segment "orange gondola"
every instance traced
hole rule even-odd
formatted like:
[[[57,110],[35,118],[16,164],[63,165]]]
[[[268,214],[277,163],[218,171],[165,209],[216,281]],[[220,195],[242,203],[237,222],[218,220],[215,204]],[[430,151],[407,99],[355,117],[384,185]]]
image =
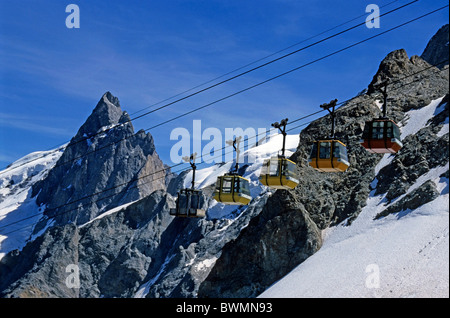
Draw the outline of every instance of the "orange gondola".
[[[324,172],[342,172],[346,170],[350,165],[348,159],[347,152],[345,144],[338,140],[322,140],[314,142],[309,161],[309,165],[319,171]]]
[[[347,154],[347,149],[345,144],[335,138],[335,107],[337,102],[337,98],[329,103],[322,104],[320,107],[329,111],[332,120],[331,137],[323,140],[315,141],[312,148],[309,159],[309,165],[318,171],[325,172],[343,172],[347,170],[350,165]]]

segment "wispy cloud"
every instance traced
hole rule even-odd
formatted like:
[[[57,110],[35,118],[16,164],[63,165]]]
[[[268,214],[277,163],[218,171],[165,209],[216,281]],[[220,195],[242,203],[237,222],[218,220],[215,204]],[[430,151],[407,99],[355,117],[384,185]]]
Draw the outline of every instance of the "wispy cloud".
[[[11,114],[4,113],[0,113],[0,125],[3,127],[8,127],[27,131],[32,132],[43,133],[52,135],[56,135],[65,137],[69,137],[73,135],[73,131],[63,128],[56,127],[43,124],[40,124],[41,119],[44,123],[44,118],[29,117],[27,116]],[[54,119],[51,120],[54,121]]]
[[[146,58],[127,52],[120,52],[102,42],[86,44],[82,54],[73,54],[55,49],[34,47],[18,41],[5,43],[5,49],[0,54],[0,67],[4,73],[9,72],[16,74],[21,74],[36,81],[63,94],[96,101],[105,91],[111,91],[122,99],[127,99],[136,103],[140,103],[137,107],[142,108],[188,89],[213,77],[190,70],[183,62],[175,59],[160,60],[160,56],[150,56]],[[180,39],[172,39],[175,42],[184,43],[179,46],[186,45],[188,41]]]

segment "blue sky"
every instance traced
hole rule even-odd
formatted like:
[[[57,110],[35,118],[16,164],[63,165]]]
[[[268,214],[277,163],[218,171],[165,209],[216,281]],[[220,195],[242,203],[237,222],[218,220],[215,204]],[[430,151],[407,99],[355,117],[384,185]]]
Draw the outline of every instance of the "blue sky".
[[[0,0],[0,169],[32,151],[47,150],[70,140],[89,115],[102,95],[108,91],[119,98],[122,108],[131,114],[158,102],[357,17],[355,21],[292,48],[284,53],[299,48],[365,20],[367,4],[374,3],[381,7],[382,13],[409,2],[404,0],[337,1],[263,0],[157,0],[106,1],[70,0],[66,1],[28,0],[14,1]],[[272,122],[288,117],[294,119],[318,110],[320,105],[333,99],[344,100],[354,96],[369,84],[381,60],[392,50],[404,48],[410,56],[421,54],[432,35],[448,21],[449,11],[445,9],[433,15],[227,100],[151,131],[155,139],[157,151],[165,163],[170,164],[169,151],[176,141],[170,141],[170,131],[179,126],[192,131],[193,120],[201,120],[203,129],[214,127],[220,129],[239,127],[268,128]],[[448,3],[442,0],[420,0],[406,8],[382,18],[379,29],[369,29],[363,26],[242,77],[133,122],[135,130],[148,128],[193,108],[201,106],[390,28]],[[68,29],[65,24],[66,6],[73,3],[80,7],[80,29]]]

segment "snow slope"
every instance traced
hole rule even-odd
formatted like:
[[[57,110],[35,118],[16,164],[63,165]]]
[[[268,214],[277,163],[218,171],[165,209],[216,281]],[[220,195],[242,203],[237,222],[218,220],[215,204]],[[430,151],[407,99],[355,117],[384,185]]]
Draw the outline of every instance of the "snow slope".
[[[15,249],[21,249],[29,238],[34,225],[42,215],[43,207],[40,208],[36,205],[35,198],[31,198],[31,190],[34,183],[44,178],[48,172],[62,155],[65,145],[56,149],[45,151],[33,152],[16,161],[7,168],[0,172],[0,259],[8,252]]]
[[[422,184],[423,179],[435,181],[441,194],[437,199],[411,211],[405,211],[376,220],[373,218],[385,207],[383,203],[384,195],[370,197],[358,218],[349,226],[341,225],[330,229],[324,233],[324,244],[320,250],[259,296],[263,298],[286,297],[449,297],[449,208],[448,179],[438,177],[443,172],[448,170],[448,165],[433,169],[423,178],[417,182],[415,186]],[[413,185],[408,193],[413,190]]]
[[[393,204],[428,180],[435,182],[440,195],[436,199],[421,206],[414,210],[403,211],[375,220],[375,216],[388,206],[383,194],[375,196],[375,190],[371,192],[366,205],[355,221],[349,226],[342,224],[323,232],[324,242],[321,249],[260,295],[261,298],[292,297],[449,297],[449,180],[441,175],[449,169],[448,163],[444,166],[436,167],[418,178],[405,194],[395,200]],[[407,123],[402,129],[402,138],[414,133],[427,125],[428,120],[441,111],[444,106],[437,107],[442,99],[432,101],[428,106],[415,110],[406,113]],[[385,166],[389,164],[394,157],[386,153],[375,169],[376,175]],[[448,133],[448,119],[437,136]],[[377,186],[375,177],[372,188]]]
[[[428,121],[436,114],[440,113],[445,108],[445,104],[442,104],[439,108],[439,105],[442,101],[443,97],[438,99],[434,100],[428,105],[419,109],[415,109],[411,110],[404,115],[408,123],[403,127],[401,127],[401,138],[402,140],[408,136],[408,135],[417,133],[420,129],[426,126]],[[448,120],[447,123],[443,128],[447,127],[448,132]]]

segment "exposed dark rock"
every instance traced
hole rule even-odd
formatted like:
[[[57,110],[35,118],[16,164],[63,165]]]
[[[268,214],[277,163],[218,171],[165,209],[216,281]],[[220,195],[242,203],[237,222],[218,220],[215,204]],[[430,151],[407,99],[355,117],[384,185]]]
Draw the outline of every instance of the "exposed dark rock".
[[[375,220],[393,213],[397,213],[402,211],[413,210],[433,200],[439,196],[439,193],[433,181],[428,180],[419,187],[398,201],[392,204],[387,208],[381,212],[376,215]]]
[[[449,64],[449,24],[446,24],[438,30],[438,31],[432,38],[429,42],[427,46],[421,56],[424,60],[433,65],[435,65],[444,61],[445,62],[437,66],[442,69],[444,66]]]
[[[0,263],[0,296],[5,297],[35,298],[60,297],[79,297],[78,289],[74,288],[67,288],[66,281],[70,274],[65,271],[71,264],[78,264],[78,242],[79,238],[77,226],[71,225],[67,225],[62,227],[55,226],[46,231],[45,234],[35,240],[31,243],[26,245],[22,252],[14,251],[3,257]]]
[[[240,234],[238,240],[233,240],[224,246],[221,258],[199,289],[198,297],[255,297],[272,283],[280,278],[319,249],[321,245],[321,234],[316,224],[312,221],[304,207],[297,203],[294,197],[288,192],[277,192],[270,198],[260,214],[252,219],[248,226]]]
[[[162,236],[173,219],[169,214],[169,210],[175,206],[174,199],[162,191],[156,191],[149,196],[127,207],[95,220],[81,227],[72,224],[52,227],[41,236],[26,245],[21,252],[12,251],[0,260],[0,292],[7,297],[18,297],[29,296],[54,297],[131,297],[146,276],[149,265],[158,259],[158,250],[162,244]],[[69,275],[66,271],[66,266],[73,264],[79,267],[80,288],[68,288],[65,281]]]
[[[442,126],[443,122],[448,116],[448,94],[439,105],[446,105],[443,111],[438,114],[429,122],[427,126],[419,130],[416,134],[410,135],[403,140],[404,146],[396,156],[392,163],[381,169],[377,177],[378,181],[376,192],[375,194],[379,194],[386,193],[386,199],[390,201],[405,193],[410,186],[417,180],[417,178],[433,168],[444,165],[448,162],[449,152],[449,135],[445,134],[439,137],[436,136]]]
[[[57,224],[65,224],[73,222],[79,225],[84,223],[110,208],[132,200],[136,200],[158,189],[165,189],[165,173],[163,164],[156,152],[152,135],[141,130],[135,134],[127,112],[122,112],[118,99],[108,92],[102,97],[93,111],[66,148],[63,154],[45,179],[33,186],[33,196],[37,195],[37,203],[46,207],[45,215],[55,220]]]

